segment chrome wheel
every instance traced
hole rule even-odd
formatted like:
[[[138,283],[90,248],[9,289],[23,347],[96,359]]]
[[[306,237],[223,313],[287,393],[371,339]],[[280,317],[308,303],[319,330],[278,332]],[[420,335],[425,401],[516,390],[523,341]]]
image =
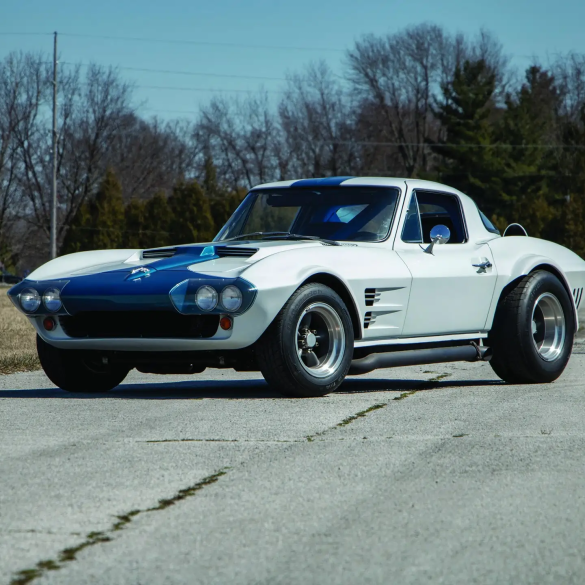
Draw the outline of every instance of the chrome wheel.
[[[552,293],[544,293],[538,297],[533,309],[532,318],[532,333],[535,346],[541,358],[547,361],[553,361],[558,358],[561,353],[564,346],[566,333],[565,318],[562,307],[558,299]]]
[[[296,334],[297,350],[300,363],[309,374],[317,378],[325,378],[334,373],[343,361],[345,350],[345,334],[343,324],[338,314],[331,306],[320,302],[306,306],[297,322]]]

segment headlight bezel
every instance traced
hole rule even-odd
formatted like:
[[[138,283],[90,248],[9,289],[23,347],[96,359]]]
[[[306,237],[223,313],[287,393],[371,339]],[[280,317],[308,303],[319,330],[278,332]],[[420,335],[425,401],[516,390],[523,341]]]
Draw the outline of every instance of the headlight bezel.
[[[229,278],[206,276],[201,276],[184,280],[179,283],[172,288],[169,294],[172,303],[175,309],[180,313],[185,315],[204,314],[228,314],[233,317],[243,314],[249,310],[255,301],[258,292],[256,286],[241,277]],[[243,300],[237,311],[227,311],[221,303],[221,292],[229,285],[235,286],[242,294]],[[196,293],[204,286],[208,286],[214,289],[218,295],[218,304],[211,310],[205,310],[199,307],[196,301]]]
[[[208,284],[204,284],[198,288],[195,294],[195,303],[199,309],[206,312],[210,312],[214,310],[217,306],[219,301],[219,295],[216,289]],[[208,307],[203,307],[199,299],[200,293],[205,290],[211,291],[211,297],[213,300],[213,304]]]
[[[232,284],[231,284],[224,287],[220,294],[221,306],[227,311],[231,313],[235,313],[241,308],[243,301],[243,296],[242,292],[239,288]],[[238,301],[237,306],[229,307],[224,300],[224,294],[226,294],[226,291],[235,291],[237,294],[237,299]]]
[[[63,307],[63,303],[61,299],[61,291],[54,287],[50,287],[43,292],[42,299],[43,306],[51,313],[55,313],[59,311]],[[53,301],[47,300],[47,296],[54,293],[59,305],[53,308],[48,304]]]
[[[31,287],[23,290],[18,294],[19,305],[23,312],[27,314],[33,314],[37,312],[41,305],[42,301],[41,296],[37,290]],[[23,298],[28,295],[35,299],[35,304],[34,308],[30,307],[26,309]]]

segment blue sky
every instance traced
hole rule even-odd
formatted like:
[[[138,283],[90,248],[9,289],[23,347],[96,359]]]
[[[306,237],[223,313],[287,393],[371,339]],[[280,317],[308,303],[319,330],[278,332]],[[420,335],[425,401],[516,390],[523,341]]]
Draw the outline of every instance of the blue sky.
[[[189,1],[185,0],[103,0],[96,2],[77,0],[3,0],[0,12],[0,58],[12,50],[52,52],[51,36],[32,36],[6,35],[1,33],[48,33],[59,30],[60,57],[64,62],[92,61],[115,66],[218,74],[283,78],[286,72],[300,69],[311,60],[324,59],[338,71],[346,49],[363,34],[392,32],[424,21],[439,24],[450,30],[473,34],[483,27],[495,33],[518,67],[528,64],[530,55],[545,61],[556,53],[572,50],[585,53],[585,37],[582,32],[585,19],[585,1],[577,0],[492,0],[486,3],[475,0],[305,0],[246,0]],[[255,90],[262,86],[277,97],[282,81],[178,75],[121,70],[122,74],[138,86],[163,86],[225,90]],[[138,88],[135,93],[137,103],[143,103],[143,113],[174,117],[174,111],[191,111],[211,96],[211,92]],[[70,36],[66,34],[134,37],[243,45],[260,45],[266,48],[124,41]],[[277,47],[297,47],[288,50]]]

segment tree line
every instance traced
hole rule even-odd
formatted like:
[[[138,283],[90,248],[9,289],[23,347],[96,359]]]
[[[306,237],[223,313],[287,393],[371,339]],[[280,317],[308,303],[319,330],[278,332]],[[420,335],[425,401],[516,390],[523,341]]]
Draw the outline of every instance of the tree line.
[[[522,70],[515,67],[496,38],[483,30],[473,37],[449,32],[437,25],[423,24],[385,35],[367,35],[357,40],[344,56],[339,76],[325,62],[309,63],[303,71],[288,74],[281,98],[276,102],[263,90],[244,98],[212,97],[190,121],[141,117],[133,104],[133,89],[116,70],[95,64],[66,68],[59,84],[58,197],[59,253],[80,249],[123,246],[140,247],[209,239],[251,185],[274,180],[333,175],[385,175],[433,179],[452,185],[471,195],[499,228],[518,220],[532,235],[558,241],[585,257],[585,55],[573,53],[559,56],[546,65],[535,60]],[[0,63],[0,259],[21,266],[35,265],[47,259],[49,227],[51,159],[50,109],[52,76],[44,55],[11,52]]]

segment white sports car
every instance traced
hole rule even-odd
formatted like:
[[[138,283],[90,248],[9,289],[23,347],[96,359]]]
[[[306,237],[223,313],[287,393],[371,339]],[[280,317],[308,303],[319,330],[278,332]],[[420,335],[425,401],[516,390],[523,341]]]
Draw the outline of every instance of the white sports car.
[[[150,373],[197,373],[209,367],[261,372],[270,384],[288,396],[320,396],[336,389],[346,377],[385,367],[459,361],[489,361],[497,375],[511,383],[553,382],[563,371],[570,357],[585,285],[585,262],[570,250],[550,242],[528,237],[519,225],[513,224],[503,238],[470,198],[456,190],[437,183],[410,179],[336,177],[271,183],[254,188],[212,242],[146,250],[112,250],[85,252],[60,257],[42,266],[8,292],[16,307],[27,315],[37,332],[39,358],[47,376],[58,386],[69,391],[107,391],[121,383],[131,368]]]

